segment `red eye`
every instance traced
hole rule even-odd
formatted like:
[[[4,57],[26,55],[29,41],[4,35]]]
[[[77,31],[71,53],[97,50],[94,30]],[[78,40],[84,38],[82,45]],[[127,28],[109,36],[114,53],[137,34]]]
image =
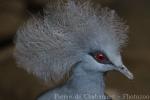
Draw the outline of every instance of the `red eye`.
[[[102,62],[106,60],[106,57],[101,53],[97,53],[95,56],[96,60],[99,60],[97,61]]]
[[[89,54],[98,62],[104,64],[112,64],[110,60],[108,59],[106,55],[103,55],[105,54],[99,51],[96,52],[90,53]]]

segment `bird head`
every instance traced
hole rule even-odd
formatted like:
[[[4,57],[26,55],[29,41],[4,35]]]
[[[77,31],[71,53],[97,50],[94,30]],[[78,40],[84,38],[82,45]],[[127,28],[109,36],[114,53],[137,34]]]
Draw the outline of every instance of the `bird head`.
[[[78,62],[86,62],[86,64],[92,66],[86,66],[85,69],[89,69],[93,71],[105,72],[111,70],[118,70],[126,76],[132,80],[133,76],[123,64],[120,53],[122,47],[126,43],[128,26],[123,23],[121,19],[117,15],[114,10],[107,8],[94,9],[91,7],[89,2],[81,3],[76,4],[73,0],[71,0],[63,5],[58,2],[55,6],[48,4],[46,8],[43,9],[43,14],[41,15],[32,16],[23,26],[18,29],[15,42],[16,44],[15,56],[18,64],[29,72],[33,73],[40,78],[46,81],[53,80],[58,80],[62,79],[64,75],[70,71],[72,67]]]
[[[121,57],[120,52],[116,51],[117,50],[112,50],[107,48],[105,51],[105,49],[103,50],[98,49],[98,50],[90,52],[89,54],[85,55],[81,61],[82,62],[84,63],[83,68],[86,72],[88,69],[88,73],[90,70],[90,72],[97,73],[103,73],[113,70],[119,71],[120,72],[124,75],[130,79],[133,79],[133,75],[125,66],[122,61]]]

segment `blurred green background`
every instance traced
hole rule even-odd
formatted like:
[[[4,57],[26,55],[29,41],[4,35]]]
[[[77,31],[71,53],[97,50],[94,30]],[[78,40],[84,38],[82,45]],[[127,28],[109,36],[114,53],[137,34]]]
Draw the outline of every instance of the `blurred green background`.
[[[123,59],[126,65],[134,74],[135,78],[133,81],[129,80],[117,72],[111,72],[107,74],[106,82],[107,92],[111,95],[119,95],[128,93],[129,94],[146,95],[150,95],[150,0],[92,0],[92,1],[103,6],[107,6],[113,9],[115,9],[118,14],[128,22],[126,23],[130,26],[129,39],[129,45],[124,49],[123,54]],[[22,69],[16,67],[15,61],[12,56],[13,48],[13,39],[17,29],[25,20],[29,17],[30,13],[35,13],[39,11],[42,6],[46,3],[46,0],[0,0],[0,100],[34,100],[37,95],[48,88],[45,84],[41,82],[33,76],[28,73]]]

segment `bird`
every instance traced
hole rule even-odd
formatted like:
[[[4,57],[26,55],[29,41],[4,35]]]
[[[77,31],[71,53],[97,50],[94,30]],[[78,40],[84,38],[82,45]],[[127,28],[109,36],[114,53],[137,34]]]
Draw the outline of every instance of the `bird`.
[[[105,100],[109,98],[105,93],[105,83],[104,81],[105,73],[112,70],[116,70],[120,72],[130,79],[133,79],[133,75],[127,68],[123,63],[121,53],[122,48],[127,44],[128,36],[128,25],[117,15],[115,11],[107,7],[102,8],[98,7],[96,8],[92,7],[91,3],[87,1],[82,2],[76,2],[76,0],[69,0],[68,2],[64,2],[59,0],[53,5],[47,4],[43,10],[43,14],[39,13],[30,17],[18,30],[16,34],[15,43],[15,48],[14,55],[17,63],[20,67],[24,68],[28,72],[33,74],[45,82],[52,81],[57,82],[62,79],[63,79],[65,75],[69,75],[69,78],[60,86],[58,86],[43,93],[37,97],[37,100]]]

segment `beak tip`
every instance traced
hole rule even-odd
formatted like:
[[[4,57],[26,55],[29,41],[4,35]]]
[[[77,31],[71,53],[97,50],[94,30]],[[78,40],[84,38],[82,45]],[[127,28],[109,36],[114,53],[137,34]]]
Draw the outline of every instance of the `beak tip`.
[[[131,73],[129,77],[127,77],[131,80],[135,79],[134,78],[133,74]]]
[[[123,65],[121,66],[119,66],[116,70],[120,71],[121,73],[125,75],[128,79],[133,80],[134,79],[134,75]]]

